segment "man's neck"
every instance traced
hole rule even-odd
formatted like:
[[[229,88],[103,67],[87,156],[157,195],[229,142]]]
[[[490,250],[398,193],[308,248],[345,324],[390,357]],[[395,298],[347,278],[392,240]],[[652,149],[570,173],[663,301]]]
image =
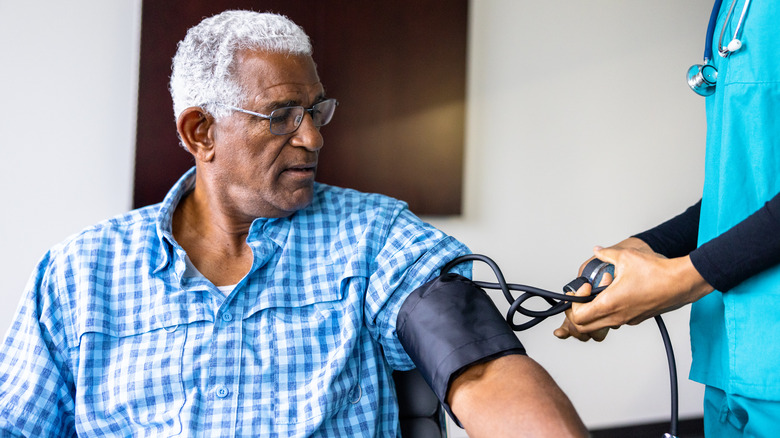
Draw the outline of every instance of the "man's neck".
[[[196,184],[196,189],[182,200],[174,211],[172,225],[173,236],[185,251],[192,262],[199,271],[216,286],[236,284],[247,274],[252,265],[253,257],[251,249],[245,241],[252,221],[238,220],[230,215],[223,213],[218,206],[212,206]]]

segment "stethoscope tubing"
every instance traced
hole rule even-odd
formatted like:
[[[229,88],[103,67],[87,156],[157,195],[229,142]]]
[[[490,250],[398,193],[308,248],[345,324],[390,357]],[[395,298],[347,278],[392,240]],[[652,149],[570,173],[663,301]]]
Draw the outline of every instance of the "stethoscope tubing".
[[[703,56],[705,64],[711,60],[713,55],[712,47],[713,45],[714,33],[717,21],[717,17],[723,0],[716,0],[713,7],[710,17],[706,34],[705,43],[704,56]]]
[[[713,46],[715,29],[717,25],[717,18],[722,4],[722,0],[715,0],[708,24],[705,41],[704,57],[704,64],[710,62],[713,58]],[[725,49],[723,43],[726,27],[732,16],[737,0],[733,0],[726,17],[718,39],[718,52],[721,57],[727,57],[735,51],[728,49],[729,43]],[[745,1],[731,41],[738,41],[741,34],[742,28],[751,0],[745,0]]]

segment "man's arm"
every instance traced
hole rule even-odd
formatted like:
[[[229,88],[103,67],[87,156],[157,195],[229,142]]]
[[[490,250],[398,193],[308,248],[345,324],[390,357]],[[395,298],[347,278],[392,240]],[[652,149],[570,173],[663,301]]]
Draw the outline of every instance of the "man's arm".
[[[70,437],[76,435],[74,419],[74,402],[72,396],[72,382],[67,381],[68,367],[63,356],[54,344],[64,338],[61,321],[61,308],[53,303],[45,292],[47,282],[45,274],[49,254],[39,264],[36,274],[30,282],[15,315],[10,329],[0,345],[0,436]]]
[[[453,412],[458,418],[471,438],[518,437],[586,437],[588,432],[568,398],[550,376],[537,362],[525,355],[513,354],[472,366],[455,378],[450,387],[447,398]]]
[[[587,435],[584,425],[569,401],[552,379],[536,362],[526,356],[523,346],[486,293],[466,278],[453,274],[446,274],[416,289],[405,301],[398,315],[397,333],[403,347],[450,414],[473,437],[491,437],[540,436],[573,437]]]

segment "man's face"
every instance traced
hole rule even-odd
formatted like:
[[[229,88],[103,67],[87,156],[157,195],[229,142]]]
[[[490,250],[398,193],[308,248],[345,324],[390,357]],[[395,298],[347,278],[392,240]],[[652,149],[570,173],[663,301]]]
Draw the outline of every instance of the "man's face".
[[[323,139],[307,112],[300,126],[295,132],[284,135],[273,135],[269,129],[269,120],[239,112],[234,112],[214,124],[215,153],[212,165],[212,183],[217,187],[216,194],[223,198],[221,204],[229,209],[231,214],[242,215],[249,219],[257,217],[285,217],[311,203],[319,151],[323,144]],[[313,60],[308,56],[295,56],[247,50],[239,53],[236,75],[248,98],[242,108],[267,115],[277,108],[300,105],[307,108],[325,99],[323,87],[319,80]]]

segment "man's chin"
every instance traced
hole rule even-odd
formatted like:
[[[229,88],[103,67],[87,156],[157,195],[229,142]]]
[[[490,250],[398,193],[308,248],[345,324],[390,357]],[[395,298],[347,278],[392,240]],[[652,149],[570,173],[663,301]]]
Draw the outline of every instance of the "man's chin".
[[[288,196],[281,200],[277,205],[279,210],[285,213],[283,216],[288,216],[311,205],[313,198],[313,186],[306,188],[301,188],[293,192]]]

